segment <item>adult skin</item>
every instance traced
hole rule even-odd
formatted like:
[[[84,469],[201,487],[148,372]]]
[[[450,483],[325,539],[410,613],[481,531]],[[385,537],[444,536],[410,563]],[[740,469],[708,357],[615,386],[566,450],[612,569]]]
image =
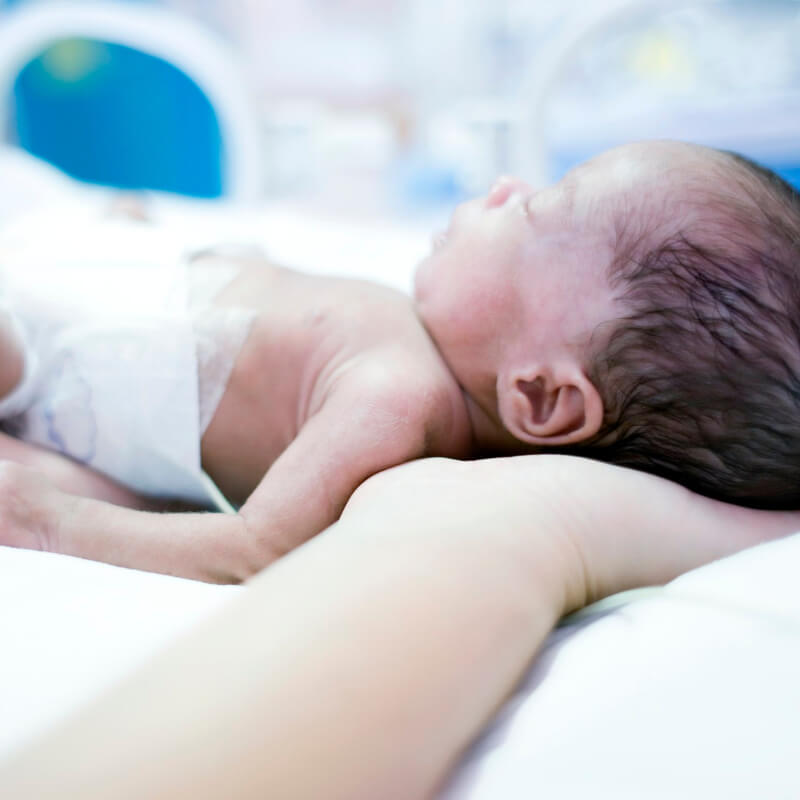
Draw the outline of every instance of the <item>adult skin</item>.
[[[467,462],[434,459],[407,464],[370,479],[351,499],[340,522],[254,578],[238,598],[113,691],[0,769],[0,795],[17,798],[327,798],[420,798],[433,796],[454,762],[513,687],[560,616],[608,594],[637,586],[664,582],[689,569],[800,528],[800,515],[739,509],[700,497],[655,477],[581,459],[550,455]]]

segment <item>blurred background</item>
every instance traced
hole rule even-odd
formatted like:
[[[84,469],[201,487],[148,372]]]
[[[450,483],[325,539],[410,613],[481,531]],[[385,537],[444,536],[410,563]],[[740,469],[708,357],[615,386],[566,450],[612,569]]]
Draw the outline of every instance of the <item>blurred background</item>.
[[[539,184],[555,179],[571,166],[617,143],[651,137],[684,139],[737,150],[774,168],[791,181],[800,181],[800,5],[796,0],[559,0],[158,0],[145,1],[0,0],[0,135],[81,179],[126,188],[146,188],[202,197],[298,204],[333,214],[361,216],[435,216],[466,196],[484,191],[498,173],[515,171]]]

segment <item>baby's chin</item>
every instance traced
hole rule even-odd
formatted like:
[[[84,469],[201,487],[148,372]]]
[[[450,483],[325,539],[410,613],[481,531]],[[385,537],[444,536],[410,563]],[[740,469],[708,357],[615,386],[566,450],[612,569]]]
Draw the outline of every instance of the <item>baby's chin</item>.
[[[414,272],[412,291],[412,296],[416,305],[424,304],[425,300],[429,293],[430,275],[432,270],[431,257],[427,256],[420,261],[417,265]]]
[[[431,248],[429,254],[422,259],[417,265],[415,269],[413,285],[413,297],[418,302],[422,301],[426,296],[430,294],[436,260],[440,250],[444,248],[448,240],[448,231],[443,231],[436,234],[432,237]]]

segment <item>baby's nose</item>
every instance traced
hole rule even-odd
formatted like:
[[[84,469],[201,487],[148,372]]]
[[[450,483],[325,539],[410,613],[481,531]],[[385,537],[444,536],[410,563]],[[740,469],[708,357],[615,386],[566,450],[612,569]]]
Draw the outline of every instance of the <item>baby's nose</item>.
[[[513,176],[504,175],[497,179],[490,190],[487,196],[486,203],[487,208],[494,208],[502,206],[513,194],[526,192],[530,190],[529,184]]]

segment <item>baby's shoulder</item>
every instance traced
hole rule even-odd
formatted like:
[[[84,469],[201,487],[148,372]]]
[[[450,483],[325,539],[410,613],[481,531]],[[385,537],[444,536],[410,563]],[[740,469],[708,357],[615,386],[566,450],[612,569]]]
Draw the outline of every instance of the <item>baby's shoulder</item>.
[[[396,341],[379,344],[366,350],[354,364],[345,382],[347,394],[353,398],[365,414],[383,417],[421,442],[418,455],[445,455],[453,457],[462,457],[468,454],[471,446],[471,429],[463,392],[433,347],[407,342]]]

